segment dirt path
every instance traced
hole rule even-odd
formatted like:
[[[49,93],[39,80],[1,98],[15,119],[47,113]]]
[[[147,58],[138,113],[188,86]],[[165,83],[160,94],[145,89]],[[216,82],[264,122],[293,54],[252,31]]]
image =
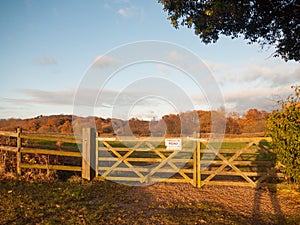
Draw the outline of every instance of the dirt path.
[[[264,189],[257,190],[252,188],[240,187],[216,186],[205,186],[200,189],[196,188],[189,184],[174,184],[158,183],[154,185],[145,187],[132,187],[131,191],[124,193],[124,197],[134,204],[121,204],[120,206],[126,208],[134,213],[143,215],[150,220],[149,224],[155,224],[151,217],[161,214],[161,218],[157,220],[157,224],[300,224],[300,204],[295,201],[291,197],[279,195],[278,193]],[[296,219],[288,220],[290,216],[298,218]],[[148,224],[146,221],[141,224]]]

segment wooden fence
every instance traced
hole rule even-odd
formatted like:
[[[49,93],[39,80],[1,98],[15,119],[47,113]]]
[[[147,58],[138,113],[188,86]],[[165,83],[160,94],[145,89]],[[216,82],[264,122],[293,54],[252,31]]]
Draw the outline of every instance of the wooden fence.
[[[23,133],[19,128],[16,133],[0,131],[0,136],[12,137],[16,142],[15,146],[0,146],[0,150],[14,152],[16,155],[16,161],[17,173],[21,175],[22,169],[45,169],[56,170],[77,171],[81,172],[83,178],[90,180],[96,176],[100,176],[105,179],[123,183],[142,184],[140,183],[150,184],[156,182],[180,182],[189,183],[197,187],[201,187],[204,185],[228,185],[258,187],[272,183],[283,177],[275,167],[274,155],[270,151],[269,144],[271,140],[268,138],[242,138],[224,139],[222,143],[211,143],[206,139],[194,139],[189,142],[191,145],[186,149],[184,145],[182,150],[167,150],[163,143],[154,143],[148,139],[126,140],[126,146],[116,139],[97,137],[94,129],[88,128],[82,130],[82,137],[78,144],[81,151],[52,150],[39,147],[35,148],[23,146],[25,140],[41,140],[75,144],[76,140],[71,136],[53,136]],[[57,165],[49,163],[43,164],[29,162],[24,159],[25,154],[31,154],[48,155],[76,158],[80,158],[80,165]]]
[[[179,182],[190,183],[195,186],[197,181],[196,166],[196,142],[190,140],[191,144],[195,144],[187,147],[183,146],[182,150],[168,150],[164,145],[163,140],[157,139],[146,139],[148,138],[133,140],[123,140],[126,146],[113,146],[119,143],[114,140],[102,138],[98,138],[97,140],[99,148],[98,159],[97,174],[105,179],[117,181],[123,183],[139,184],[144,183],[149,184],[157,182]]]
[[[76,140],[73,138],[61,136],[60,137],[56,136],[43,136],[36,134],[22,133],[22,129],[18,128],[16,133],[12,132],[0,131],[0,136],[11,138],[16,140],[10,140],[10,142],[16,142],[15,146],[0,145],[0,150],[5,151],[12,152],[16,154],[16,170],[19,176],[21,175],[21,171],[26,168],[29,169],[47,169],[52,170],[75,171],[82,171],[82,166],[66,165],[57,165],[49,164],[48,162],[41,164],[34,163],[34,161],[27,160],[24,156],[29,154],[40,155],[45,155],[49,156],[51,155],[56,156],[81,158],[82,156],[81,152],[77,151],[66,151],[47,149],[39,147],[38,148],[32,147],[24,147],[22,144],[23,140],[28,140],[32,141],[36,140],[43,141],[52,141],[62,143],[76,143]]]

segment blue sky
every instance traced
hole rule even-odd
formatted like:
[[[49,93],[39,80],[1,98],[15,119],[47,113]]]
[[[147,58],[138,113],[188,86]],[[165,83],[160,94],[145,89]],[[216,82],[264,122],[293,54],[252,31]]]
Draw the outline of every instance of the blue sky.
[[[221,38],[216,44],[204,45],[192,30],[184,28],[177,30],[173,28],[167,18],[167,14],[162,10],[162,6],[155,1],[121,0],[62,1],[58,0],[49,1],[43,0],[23,0],[19,1],[0,1],[0,74],[1,78],[0,89],[0,118],[23,118],[34,117],[38,115],[65,114],[73,114],[73,102],[76,91],[91,65],[95,60],[121,45],[144,40],[155,40],[169,42],[182,46],[198,55],[212,73],[224,97],[224,104],[227,112],[236,111],[242,113],[251,108],[271,110],[277,105],[274,101],[278,96],[285,96],[291,92],[290,86],[300,82],[300,63],[286,62],[279,58],[272,58],[273,48],[262,49],[256,44],[248,45],[246,41],[239,39]],[[160,103],[153,103],[153,99],[130,110],[130,115],[142,118],[159,117],[163,114],[177,111],[160,98]],[[129,69],[123,72],[125,78],[117,79],[106,87],[107,90],[118,92],[126,88],[125,82],[127,78],[127,85],[137,80],[142,71],[148,68],[150,72],[146,76],[156,75],[162,71],[156,66],[157,71],[148,67],[143,66]],[[192,90],[191,83],[184,83],[183,75],[173,70],[173,79],[182,85],[182,90]],[[191,98],[196,109],[210,108],[197,102],[200,98],[195,91],[186,91]],[[111,110],[101,110],[95,110],[97,116],[107,117],[111,116]],[[168,72],[158,75],[162,78],[172,72],[172,68]],[[133,88],[132,92],[139,91]]]

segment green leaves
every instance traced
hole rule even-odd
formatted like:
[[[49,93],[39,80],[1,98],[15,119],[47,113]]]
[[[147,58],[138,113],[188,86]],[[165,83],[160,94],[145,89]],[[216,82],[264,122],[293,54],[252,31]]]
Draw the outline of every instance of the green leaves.
[[[273,56],[280,56],[286,60],[291,60],[300,61],[300,16],[299,18],[300,6],[296,0],[285,1],[281,0],[275,1],[263,1],[245,0],[241,1],[205,0],[157,0],[164,6],[164,10],[168,12],[169,19],[175,28],[179,28],[179,24],[195,30],[195,34],[205,43],[209,43],[216,42],[221,34],[235,38],[242,36],[252,43],[256,42],[262,45],[272,45],[276,46],[276,52]]]
[[[279,102],[281,106],[281,110],[276,111],[271,114],[268,120],[267,124],[269,131],[269,133],[272,138],[273,142],[273,146],[277,155],[277,160],[284,165],[281,169],[288,177],[292,182],[300,183],[300,106],[300,86],[292,86],[295,92],[293,95],[291,95],[285,100]]]

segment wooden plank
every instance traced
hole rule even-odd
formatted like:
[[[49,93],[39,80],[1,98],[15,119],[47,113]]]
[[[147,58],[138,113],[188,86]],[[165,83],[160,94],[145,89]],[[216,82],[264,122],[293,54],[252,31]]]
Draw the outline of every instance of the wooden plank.
[[[97,177],[99,173],[98,169],[99,167],[99,159],[98,161],[99,155],[99,143],[98,139],[101,137],[97,136],[100,134],[97,132],[96,133],[96,139],[95,146],[96,144],[95,151],[95,176]]]
[[[197,150],[194,150],[193,157],[193,162],[194,160],[193,165],[193,186],[196,187],[197,187]]]
[[[216,139],[212,140],[210,140],[206,138],[201,138],[201,141],[204,142],[209,142],[207,141],[214,142],[226,142],[224,143],[228,142],[230,143],[231,142],[258,142],[262,141],[271,142],[272,140],[272,138],[270,137],[250,137],[246,138],[248,137],[243,137],[241,138],[224,138],[220,140]]]
[[[159,178],[151,177],[150,180],[150,182],[164,182],[181,183],[193,183],[192,178],[189,180],[184,179],[168,178]],[[127,177],[115,176],[117,177],[112,176],[108,176],[103,178],[113,181],[120,181],[137,182],[141,182],[141,178],[137,177]]]
[[[83,128],[82,133],[82,177],[83,179],[92,180],[96,175],[95,171],[96,159],[96,132],[94,128]]]
[[[118,168],[114,168],[113,171],[116,171],[133,172],[131,168],[125,167],[116,167]],[[161,168],[157,173],[172,173],[177,171],[173,169],[171,169]],[[134,168],[140,172],[147,172],[151,171],[151,168],[138,167]],[[185,173],[193,173],[193,169],[181,169],[179,170]],[[100,167],[102,166],[98,167],[99,171],[105,171],[111,168],[112,167]]]
[[[138,148],[138,149],[123,147],[110,147],[112,148],[116,151],[131,151],[133,149],[137,152],[152,152],[156,150],[159,150],[161,152],[172,152],[177,151],[187,153],[193,153],[194,151],[195,150],[185,149],[184,148],[181,150],[169,150],[162,148],[152,148],[154,149],[146,148]],[[99,147],[99,151],[112,151],[109,148],[105,147]],[[102,143],[104,143],[103,141]]]
[[[237,166],[257,166],[259,165],[268,167],[274,164],[272,161],[258,161],[254,160],[256,161],[234,161],[230,163]],[[201,160],[201,164],[206,165],[222,165],[224,164],[222,160],[216,160],[212,161],[208,160]]]
[[[248,187],[253,187],[253,185],[247,182],[240,182],[224,181],[211,181],[207,182],[203,182],[202,181],[201,186],[208,185],[216,185],[229,186],[233,186]]]
[[[20,175],[21,175],[21,166],[20,168],[21,160],[21,154],[22,140],[21,136],[22,130],[21,128],[17,128],[17,147],[16,162],[17,174]]]
[[[57,170],[74,171],[82,171],[81,167],[79,166],[73,166],[57,165],[49,165],[33,164],[29,164],[21,163],[20,166],[21,168],[36,169],[42,169]]]
[[[196,172],[197,174],[197,187],[200,188],[201,186],[201,153],[200,155],[201,151],[201,142],[199,141],[197,141],[197,146],[196,151],[197,159],[196,157],[197,170],[196,168],[197,172]]]
[[[164,161],[160,158],[126,158],[125,161],[130,162],[141,162],[152,163],[160,162]],[[98,159],[101,161],[118,161],[121,159],[114,157],[99,157]],[[190,164],[193,163],[193,159],[188,159],[190,160],[184,159],[172,159],[172,162],[179,163],[185,162]]]
[[[191,183],[191,184],[193,183],[193,179],[192,178],[188,179],[167,178],[158,178],[152,177],[150,180],[154,182],[164,182],[169,183],[167,182],[178,183]]]
[[[75,140],[77,139],[71,138],[60,137],[50,136],[45,136],[35,135],[23,134],[22,133],[21,138],[26,139],[42,140],[51,141],[67,143],[80,143],[80,141]]]
[[[265,151],[267,150],[259,149],[244,149],[242,154],[256,154],[254,155],[261,154],[271,154],[273,153],[269,153]],[[238,149],[219,149],[218,152],[222,154],[226,153],[228,154],[232,154],[236,153],[237,150],[240,150]],[[215,150],[205,149],[201,149],[201,153],[205,153],[214,154],[216,151]]]
[[[1,152],[2,151],[17,152],[18,148],[17,147],[5,146],[1,145],[0,148]]]
[[[80,152],[63,151],[55,150],[40,149],[30,148],[26,148],[22,147],[21,150],[22,153],[42,154],[49,155],[65,156],[68,157],[82,157],[82,153]]]
[[[270,177],[278,177],[276,173],[269,174],[268,172],[241,172],[245,175],[248,176],[252,176],[254,177],[268,175]],[[235,172],[231,171],[224,171],[220,172],[216,175],[225,176],[240,176],[240,173]],[[202,171],[200,172],[204,175],[214,174],[214,171]]]
[[[163,160],[158,158],[127,158],[126,161],[135,162],[163,162]],[[172,158],[168,158],[168,161],[172,161],[174,163],[193,163],[193,159],[177,159],[177,158],[175,159],[171,157]]]
[[[16,132],[4,131],[0,131],[0,136],[15,137],[17,137],[17,133]]]
[[[106,177],[100,176],[102,177],[106,179],[106,180],[117,181],[132,181],[141,182],[141,178],[139,177],[119,177],[115,176],[117,177],[111,176],[104,176]]]

